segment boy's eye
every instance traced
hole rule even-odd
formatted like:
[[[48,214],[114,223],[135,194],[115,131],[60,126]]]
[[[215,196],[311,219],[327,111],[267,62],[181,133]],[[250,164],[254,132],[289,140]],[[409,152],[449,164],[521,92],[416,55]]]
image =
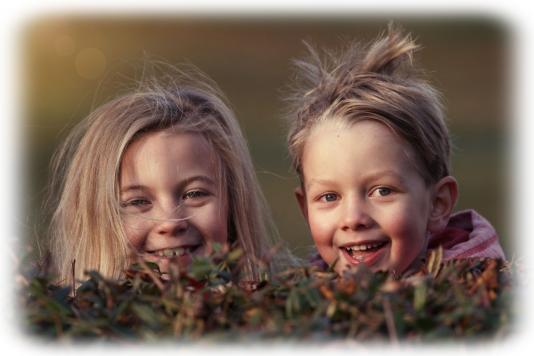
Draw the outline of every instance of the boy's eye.
[[[183,200],[184,199],[195,199],[208,196],[209,194],[208,192],[201,190],[193,190],[184,194]]]
[[[391,194],[391,189],[389,188],[381,187],[376,189],[372,192],[371,196],[386,196]]]
[[[337,200],[338,198],[337,194],[330,193],[323,195],[321,198],[324,200],[328,202],[332,202]]]

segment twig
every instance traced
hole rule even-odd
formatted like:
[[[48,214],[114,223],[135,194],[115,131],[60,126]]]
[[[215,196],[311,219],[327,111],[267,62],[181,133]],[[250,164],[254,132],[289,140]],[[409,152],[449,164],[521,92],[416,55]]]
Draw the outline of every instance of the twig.
[[[146,272],[149,275],[157,286],[161,291],[164,291],[165,288],[162,282],[161,281],[155,274],[147,265],[142,258],[139,258],[138,261],[143,268],[145,273]]]
[[[393,316],[390,303],[388,299],[384,297],[382,300],[383,305],[384,309],[385,318],[389,336],[392,344],[396,347],[400,346],[399,345],[399,342],[394,323]]]
[[[76,296],[75,279],[75,266],[76,260],[75,258],[72,262],[71,269],[71,274],[72,280],[71,278],[72,288],[72,297],[75,298]]]

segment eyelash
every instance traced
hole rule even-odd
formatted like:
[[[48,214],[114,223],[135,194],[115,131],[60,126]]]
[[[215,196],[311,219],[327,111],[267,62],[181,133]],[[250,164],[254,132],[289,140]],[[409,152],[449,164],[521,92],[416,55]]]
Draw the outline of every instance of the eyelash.
[[[150,203],[149,201],[145,199],[141,199],[137,198],[138,199],[133,199],[129,201],[123,203],[122,206],[125,207],[132,206],[136,206],[145,205]]]
[[[375,188],[371,193],[370,196],[383,197],[391,195],[395,191],[391,188],[387,187],[377,187],[379,188]],[[332,202],[336,201],[340,198],[337,194],[333,193],[328,193],[321,195],[318,200],[326,202]],[[381,190],[386,190],[388,193],[383,195],[378,192]],[[329,196],[332,196],[336,199],[332,200],[327,200],[328,195]],[[377,193],[376,195],[374,194]]]
[[[392,194],[394,192],[393,189],[386,187],[378,187],[372,191],[370,196],[374,196],[381,197],[388,196]],[[375,195],[375,192],[379,192],[381,190],[387,190],[388,192],[387,194],[383,195],[381,194]]]
[[[189,191],[184,194],[182,198],[183,200],[196,199],[209,196],[211,194],[203,190],[198,189],[194,189],[196,190]],[[130,200],[123,203],[120,205],[124,208],[131,207],[136,207],[145,205],[149,205],[151,203],[149,200],[141,198],[137,198]]]
[[[321,195],[319,198],[319,200],[326,202],[333,202],[337,200],[338,200],[338,195],[334,193],[328,193]],[[329,196],[332,196],[336,198],[333,200],[327,200],[328,195]]]
[[[197,199],[202,197],[206,197],[210,195],[211,194],[203,190],[197,189],[184,193],[183,199]],[[193,196],[193,195],[197,195],[198,196]]]

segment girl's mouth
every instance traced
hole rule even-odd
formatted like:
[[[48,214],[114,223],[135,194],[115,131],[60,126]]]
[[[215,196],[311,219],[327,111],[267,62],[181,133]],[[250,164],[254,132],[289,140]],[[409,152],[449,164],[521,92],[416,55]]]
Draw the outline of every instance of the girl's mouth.
[[[183,256],[187,254],[192,254],[197,250],[200,245],[195,245],[197,246],[187,246],[168,249],[164,249],[155,251],[145,251],[150,255],[152,255],[156,257],[165,258],[179,257]]]
[[[349,256],[358,261],[363,261],[367,258],[373,256],[376,252],[380,251],[383,247],[387,245],[387,241],[382,241],[380,242],[374,242],[366,243],[344,247],[343,248]]]

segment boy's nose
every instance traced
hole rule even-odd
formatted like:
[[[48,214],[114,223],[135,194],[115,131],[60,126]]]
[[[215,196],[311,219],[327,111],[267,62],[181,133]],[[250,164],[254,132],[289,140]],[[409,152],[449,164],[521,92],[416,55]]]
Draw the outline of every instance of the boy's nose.
[[[176,236],[184,232],[188,229],[188,218],[184,216],[180,207],[174,207],[161,214],[159,218],[155,222],[155,228],[157,233],[161,235]]]
[[[365,202],[354,199],[346,202],[344,209],[341,224],[342,230],[350,231],[351,230],[355,231],[369,228],[373,225],[373,220],[369,213]]]

